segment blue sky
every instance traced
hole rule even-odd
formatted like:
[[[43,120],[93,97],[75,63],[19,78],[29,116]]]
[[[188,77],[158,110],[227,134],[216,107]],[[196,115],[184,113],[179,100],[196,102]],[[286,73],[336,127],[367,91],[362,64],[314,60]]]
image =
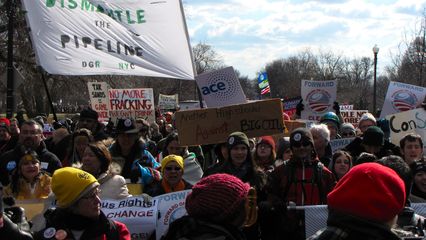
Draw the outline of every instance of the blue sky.
[[[273,60],[293,55],[304,50],[309,49],[315,53],[322,51],[331,51],[351,58],[364,56],[373,57],[372,48],[376,43],[379,47],[378,63],[379,73],[383,70],[385,66],[391,64],[392,56],[398,54],[401,48],[400,43],[405,42],[412,36],[414,31],[419,29],[423,12],[426,7],[426,0],[382,0],[372,1],[350,0],[319,0],[313,1],[289,0],[183,0],[189,33],[192,45],[202,42],[211,45],[221,57],[225,64],[239,70],[244,75],[254,78],[265,65]]]

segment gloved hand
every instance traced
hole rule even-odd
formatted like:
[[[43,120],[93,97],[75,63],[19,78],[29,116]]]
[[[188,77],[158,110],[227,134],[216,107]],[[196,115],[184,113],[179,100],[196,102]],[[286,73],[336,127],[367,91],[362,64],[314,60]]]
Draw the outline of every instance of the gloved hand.
[[[340,107],[338,102],[336,101],[335,101],[333,106],[334,112],[335,110],[336,115],[340,115]]]
[[[298,104],[297,103],[296,110],[296,115],[301,116],[301,113],[304,109],[303,99],[302,98]]]

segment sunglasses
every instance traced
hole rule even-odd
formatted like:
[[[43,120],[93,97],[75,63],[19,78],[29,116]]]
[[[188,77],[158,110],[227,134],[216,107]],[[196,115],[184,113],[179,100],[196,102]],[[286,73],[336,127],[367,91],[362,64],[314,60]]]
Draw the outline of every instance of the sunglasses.
[[[302,141],[304,142],[294,142],[292,146],[298,148],[302,146],[305,147],[307,147],[311,145],[311,143],[307,141]]]
[[[179,171],[182,169],[179,167],[173,167],[167,166],[169,167],[165,167],[165,170],[170,171],[174,170],[175,171]]]

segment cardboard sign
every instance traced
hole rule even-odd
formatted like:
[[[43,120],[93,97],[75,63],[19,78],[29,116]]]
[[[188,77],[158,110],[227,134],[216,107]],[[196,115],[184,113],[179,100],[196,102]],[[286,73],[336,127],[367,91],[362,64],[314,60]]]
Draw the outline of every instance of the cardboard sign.
[[[342,117],[344,121],[344,123],[350,123],[356,128],[361,117],[364,113],[368,113],[368,110],[344,110],[340,112]]]
[[[335,139],[330,141],[330,143],[333,155],[337,150],[338,150],[342,149],[348,145],[351,142],[356,138],[345,138],[341,139]]]
[[[216,108],[182,111],[175,112],[176,125],[179,132],[179,143],[182,145],[188,145],[211,144],[225,142],[229,134],[236,131],[244,132],[249,137],[256,137],[284,133],[285,127],[282,116],[282,105],[280,99],[271,99],[220,108]]]
[[[154,95],[152,88],[141,88],[137,89],[109,89],[110,110],[110,114],[111,118],[114,122],[120,118],[142,118],[146,120],[151,123],[155,121]]]
[[[195,77],[198,86],[202,96],[204,100],[209,108],[216,107],[220,107],[238,104],[246,103],[246,97],[238,79],[233,68],[232,67],[228,67],[223,69],[202,74]]]
[[[384,118],[388,115],[396,113],[410,110],[414,109],[422,102],[426,95],[426,88],[418,86],[403,83],[395,82],[390,82],[383,107],[381,113],[380,118]]]
[[[91,108],[97,112],[99,116],[98,120],[101,122],[108,122],[109,118],[109,103],[108,86],[106,82],[87,82],[88,86],[89,94],[90,98]]]
[[[403,112],[391,115],[386,116],[386,119],[389,120],[390,128],[390,138],[391,142],[399,146],[399,142],[403,137],[409,133],[416,133],[420,135],[424,141],[426,138],[426,111],[421,108]],[[424,144],[423,154],[426,155],[426,144]]]
[[[304,109],[301,114],[301,118],[313,121],[319,121],[322,115],[323,115],[327,112],[332,111],[333,104],[336,99],[337,84],[337,80],[325,81],[314,81],[302,80],[301,93],[303,99]]]
[[[178,104],[178,94],[170,95],[159,94],[159,96],[158,107],[163,110],[173,110],[177,108]]]
[[[38,64],[51,74],[66,75],[136,75],[194,80],[194,73],[191,52],[183,11],[182,1],[157,1],[77,0],[23,0],[27,21],[31,29],[30,34]]]

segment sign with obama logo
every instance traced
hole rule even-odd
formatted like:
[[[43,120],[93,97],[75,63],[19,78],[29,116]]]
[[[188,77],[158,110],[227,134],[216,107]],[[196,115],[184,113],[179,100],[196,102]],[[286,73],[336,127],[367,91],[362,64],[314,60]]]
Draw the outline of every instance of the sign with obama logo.
[[[23,0],[27,20],[31,29],[31,38],[36,54],[37,61],[49,74],[74,75],[136,75],[194,80],[194,74],[190,45],[181,4],[179,0],[157,1],[111,0]]]

